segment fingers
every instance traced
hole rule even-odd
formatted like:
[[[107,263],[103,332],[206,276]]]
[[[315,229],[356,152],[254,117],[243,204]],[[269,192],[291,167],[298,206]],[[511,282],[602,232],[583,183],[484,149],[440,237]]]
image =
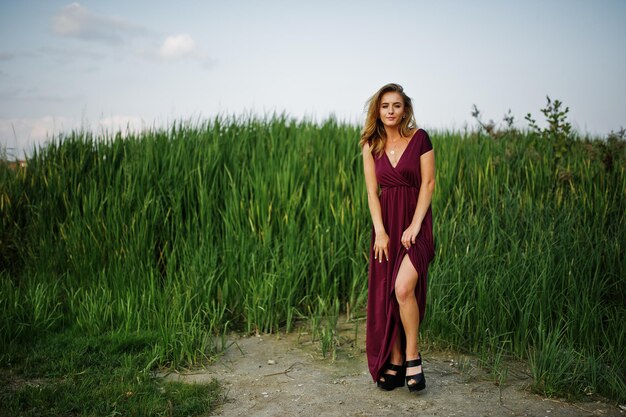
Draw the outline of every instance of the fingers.
[[[407,249],[412,245],[410,244],[415,244],[417,234],[411,234],[407,232],[404,232],[402,236],[401,241],[402,245]]]
[[[388,244],[384,243],[386,239],[381,239],[379,243],[377,238],[377,241],[374,245],[374,259],[382,263],[384,259],[385,261],[389,261],[389,253]],[[419,229],[416,233],[412,233],[407,229],[402,235],[401,239],[401,243],[403,247],[407,250],[411,247],[411,245],[416,243],[416,239],[419,232]]]
[[[374,246],[374,259],[379,261],[380,262],[384,260],[388,261],[388,249],[385,245],[385,247],[379,246]]]
[[[407,232],[403,233],[401,240],[401,243],[405,249],[408,249],[410,247],[411,241],[410,236]]]

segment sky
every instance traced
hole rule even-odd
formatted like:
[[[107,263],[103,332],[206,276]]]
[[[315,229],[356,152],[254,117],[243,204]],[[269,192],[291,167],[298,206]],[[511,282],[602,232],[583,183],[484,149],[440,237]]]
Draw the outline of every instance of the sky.
[[[400,83],[413,101],[418,125],[430,129],[460,129],[477,127],[470,113],[475,103],[485,118],[499,121],[510,108],[518,127],[528,127],[524,117],[529,112],[539,121],[548,95],[570,107],[569,120],[581,134],[604,135],[626,125],[626,0],[426,1],[233,0],[119,1],[0,0],[0,145],[12,156],[21,157],[51,138],[78,129],[101,133],[158,128],[177,120],[202,121],[218,116],[269,115],[282,112],[293,118],[322,121],[331,116],[345,122],[362,124],[366,100],[387,82]]]

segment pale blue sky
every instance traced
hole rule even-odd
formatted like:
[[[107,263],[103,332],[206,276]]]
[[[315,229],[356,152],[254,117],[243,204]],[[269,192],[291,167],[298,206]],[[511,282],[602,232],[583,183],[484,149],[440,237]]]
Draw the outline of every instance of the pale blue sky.
[[[340,120],[361,123],[365,100],[386,82],[400,82],[414,101],[418,123],[429,129],[475,127],[470,112],[475,103],[487,118],[499,120],[510,107],[521,128],[526,126],[523,116],[530,111],[538,120],[547,95],[561,100],[570,107],[570,120],[580,132],[603,135],[626,124],[626,0],[498,1],[219,1],[83,1],[79,3],[52,0],[0,1],[0,144],[21,153],[50,135],[82,126],[94,130],[159,126],[178,119],[202,120],[216,115],[267,114],[274,111],[321,120],[334,113]]]

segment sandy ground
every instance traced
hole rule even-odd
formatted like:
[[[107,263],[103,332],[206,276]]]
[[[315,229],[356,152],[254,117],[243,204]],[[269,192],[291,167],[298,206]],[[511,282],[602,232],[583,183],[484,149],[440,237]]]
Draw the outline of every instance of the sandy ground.
[[[243,416],[284,416],[327,417],[344,416],[545,416],[549,417],[574,416],[626,416],[626,411],[607,403],[599,401],[573,403],[532,394],[528,389],[531,379],[525,371],[515,371],[509,368],[506,381],[500,385],[496,384],[493,377],[476,365],[476,359],[447,352],[422,351],[427,388],[419,394],[410,394],[406,387],[387,392],[378,389],[368,373],[364,348],[364,323],[360,322],[359,334],[353,331],[355,324],[345,323],[339,341],[341,345],[335,358],[322,358],[318,342],[312,342],[310,335],[300,332],[285,334],[242,337],[232,336],[229,347],[215,363],[205,369],[167,375],[166,379],[183,381],[191,383],[209,381],[214,378],[222,383],[226,391],[227,401],[217,410],[217,415],[226,417]]]

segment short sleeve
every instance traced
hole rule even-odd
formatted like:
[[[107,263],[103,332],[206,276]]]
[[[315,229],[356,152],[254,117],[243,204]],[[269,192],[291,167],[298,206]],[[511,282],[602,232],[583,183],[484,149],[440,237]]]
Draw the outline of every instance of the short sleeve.
[[[424,130],[422,130],[423,134],[421,140],[420,156],[425,153],[433,149],[433,147],[430,139],[428,133]]]

